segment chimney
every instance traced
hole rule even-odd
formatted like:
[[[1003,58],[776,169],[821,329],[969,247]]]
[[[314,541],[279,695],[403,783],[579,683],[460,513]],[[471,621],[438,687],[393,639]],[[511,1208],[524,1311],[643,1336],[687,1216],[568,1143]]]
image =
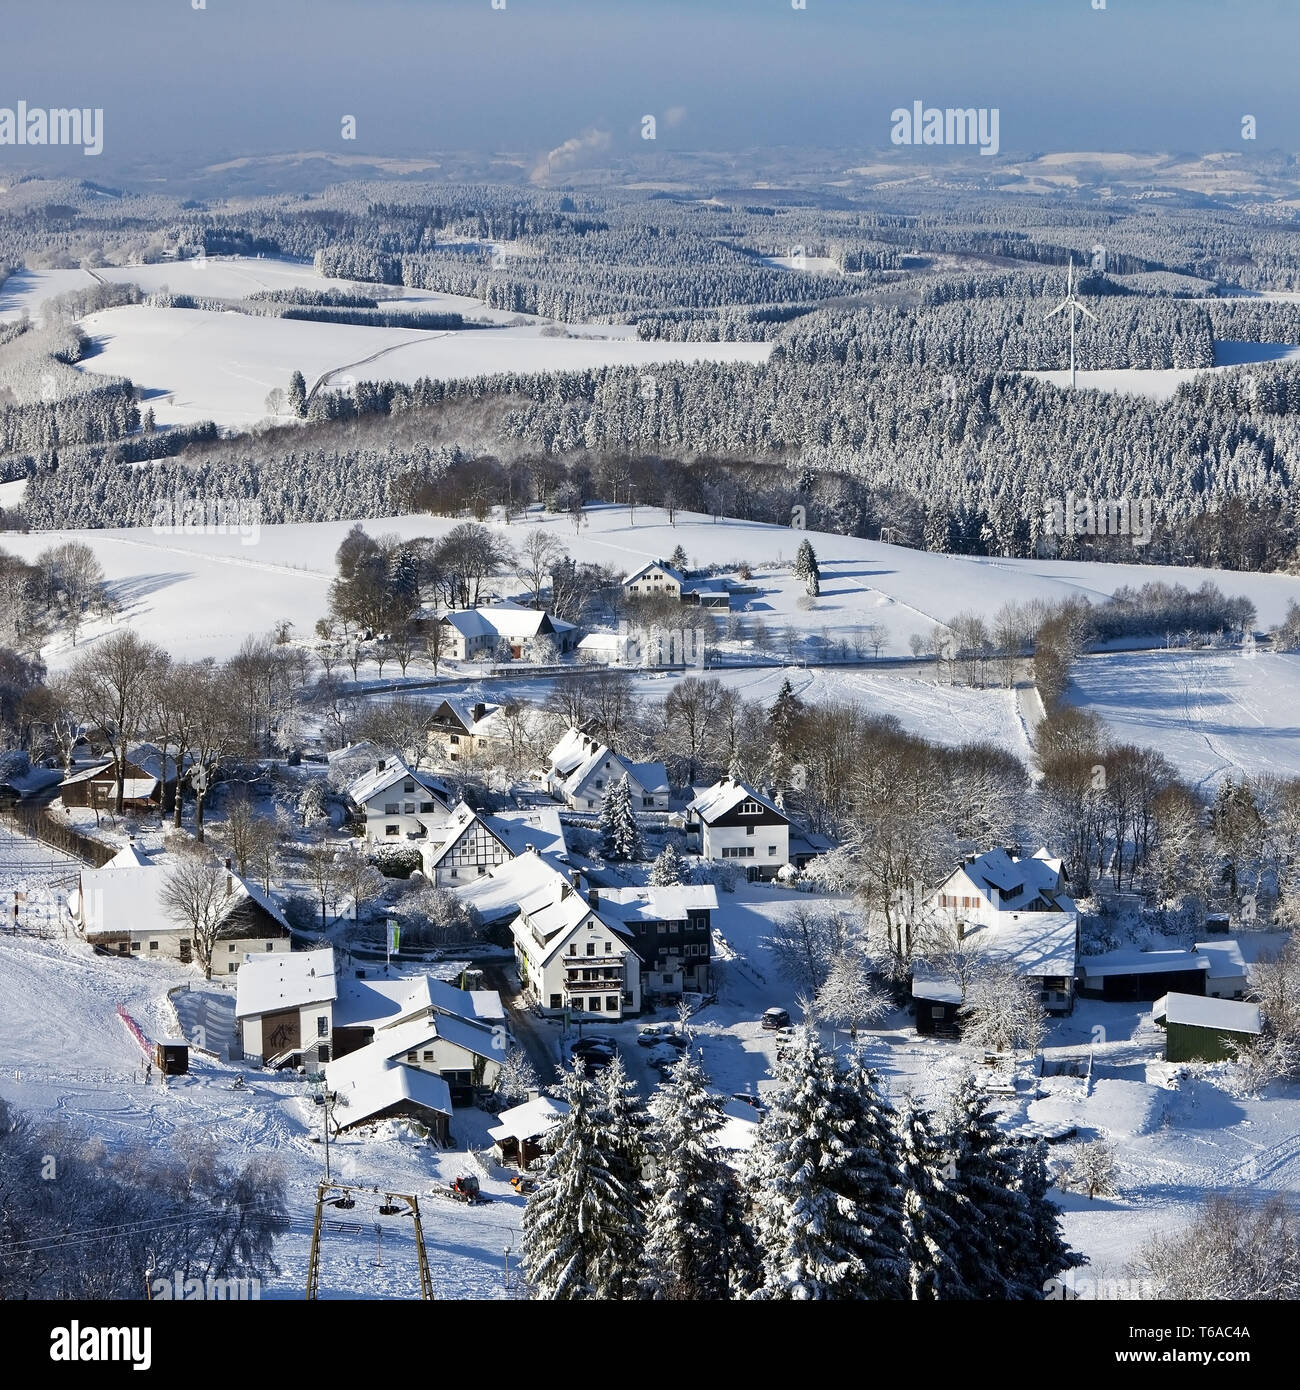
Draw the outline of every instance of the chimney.
[[[562,883],[560,898],[561,901],[565,900],[574,891],[572,886],[566,879]]]
[[[526,843],[525,847],[525,851],[530,853],[535,852],[535,846],[531,843]]]
[[[376,765],[376,771],[381,772],[385,770],[386,766],[386,759],[382,758],[378,758]]]
[[[580,869],[574,868],[571,872],[571,878],[574,889],[580,891],[582,885],[581,881],[582,877]]]
[[[476,702],[473,707],[473,717],[475,722],[479,721],[484,717],[486,710],[486,705],[482,702]]]
[[[589,908],[594,911],[599,909],[599,897],[598,890],[593,887],[589,887],[587,894],[587,901]]]
[[[530,1102],[540,1100],[540,1090],[537,1088],[529,1088],[527,1091],[527,1100]]]

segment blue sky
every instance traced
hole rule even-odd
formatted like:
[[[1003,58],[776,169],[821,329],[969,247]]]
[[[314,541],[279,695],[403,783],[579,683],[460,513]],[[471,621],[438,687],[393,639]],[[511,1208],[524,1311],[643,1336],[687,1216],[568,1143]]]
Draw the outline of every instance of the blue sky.
[[[1073,149],[1239,150],[1242,114],[1258,118],[1257,149],[1300,149],[1295,63],[1300,54],[1300,0],[1107,0],[1103,11],[1084,0],[809,0],[802,11],[781,0],[512,0],[500,11],[485,0],[224,0],[116,0],[45,0],[6,6],[0,25],[0,105],[104,107],[105,154],[127,161],[192,154],[199,158],[318,148],[370,154],[410,154],[442,149],[542,151],[589,130],[607,131],[614,152],[640,151],[640,117],[658,115],[658,149],[726,150],[776,145],[888,146],[890,110],[920,98],[928,104],[999,107],[1003,152]],[[357,117],[357,141],[339,139],[344,114]],[[25,152],[0,147],[0,170]]]

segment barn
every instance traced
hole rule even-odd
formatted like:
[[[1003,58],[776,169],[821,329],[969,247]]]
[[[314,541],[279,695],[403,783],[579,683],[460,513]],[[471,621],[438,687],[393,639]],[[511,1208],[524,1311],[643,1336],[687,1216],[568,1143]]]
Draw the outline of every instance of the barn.
[[[1083,996],[1113,1001],[1153,1001],[1171,991],[1193,995],[1205,995],[1211,962],[1206,955],[1184,950],[1142,951],[1134,949],[1122,949],[1100,955],[1080,957],[1078,964],[1081,980],[1079,991]]]

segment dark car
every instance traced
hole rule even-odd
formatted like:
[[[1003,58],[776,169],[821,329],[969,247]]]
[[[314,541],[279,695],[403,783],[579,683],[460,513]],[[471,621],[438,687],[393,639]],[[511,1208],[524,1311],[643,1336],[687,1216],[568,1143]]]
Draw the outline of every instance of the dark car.
[[[777,1031],[791,1026],[790,1016],[787,1010],[777,1007],[771,1007],[763,1012],[761,1019],[761,1025],[764,1030]]]
[[[729,1099],[747,1106],[760,1116],[767,1113],[768,1107],[758,1096],[748,1093],[733,1093]]]

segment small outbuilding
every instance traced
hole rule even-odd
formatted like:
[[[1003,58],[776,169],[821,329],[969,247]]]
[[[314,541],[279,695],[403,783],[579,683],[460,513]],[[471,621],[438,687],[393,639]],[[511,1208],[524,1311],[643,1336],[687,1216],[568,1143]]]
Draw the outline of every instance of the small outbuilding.
[[[1247,968],[1238,942],[1234,939],[1195,943],[1193,950],[1196,955],[1205,957],[1210,962],[1206,975],[1206,995],[1214,997],[1241,1000],[1244,996],[1247,985]]]
[[[1206,993],[1206,978],[1210,968],[1210,958],[1191,951],[1179,950],[1142,951],[1126,948],[1095,956],[1080,956],[1078,964],[1081,979],[1079,991],[1082,995],[1112,1001],[1153,1001],[1171,991],[1201,996]]]
[[[496,1154],[501,1163],[516,1163],[521,1170],[527,1168],[542,1155],[545,1136],[554,1128],[568,1111],[567,1103],[533,1094],[527,1102],[503,1111],[498,1116],[498,1124],[487,1132],[494,1142]]]
[[[1228,1060],[1232,1046],[1250,1043],[1263,1032],[1259,1005],[1171,992],[1154,1003],[1154,1020],[1166,1030],[1166,1060],[1173,1062],[1196,1061],[1212,1062]]]
[[[183,1075],[188,1073],[188,1044],[181,1040],[156,1040],[153,1047],[153,1061],[159,1072],[165,1075]]]

